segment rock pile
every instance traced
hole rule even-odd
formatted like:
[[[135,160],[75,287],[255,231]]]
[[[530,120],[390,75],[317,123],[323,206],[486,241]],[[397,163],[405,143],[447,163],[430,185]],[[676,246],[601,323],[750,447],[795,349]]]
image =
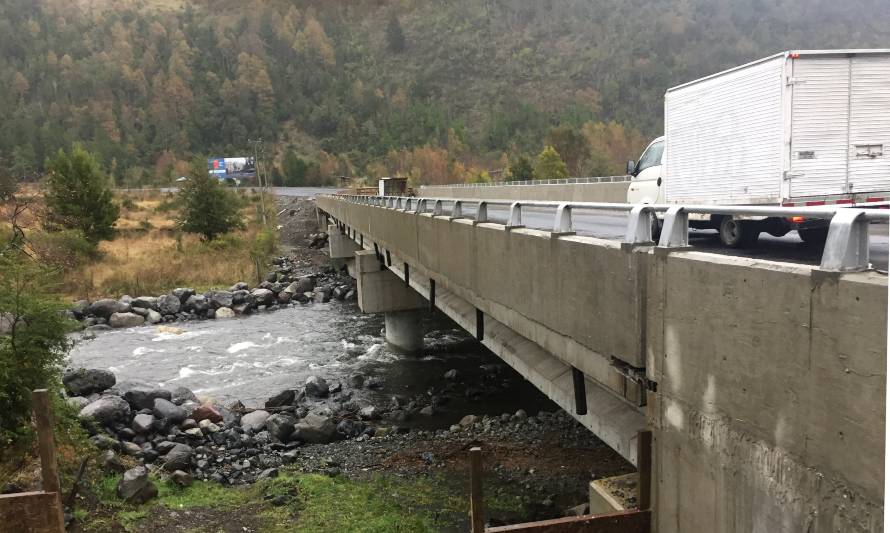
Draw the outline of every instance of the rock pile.
[[[91,434],[91,441],[98,447],[107,451],[103,462],[117,466],[114,454],[124,454],[136,458],[142,467],[167,471],[176,482],[190,483],[192,478],[218,481],[225,484],[241,484],[276,475],[278,466],[293,462],[303,444],[323,444],[351,438],[367,439],[374,436],[376,429],[359,418],[359,407],[350,405],[340,383],[330,384],[318,376],[309,377],[304,387],[284,391],[270,398],[262,409],[249,410],[238,402],[229,407],[201,401],[184,386],[168,389],[135,382],[118,382],[109,371],[95,369],[77,369],[66,373],[63,379],[70,403],[78,407],[81,421]],[[142,468],[128,470],[118,489],[120,496],[130,501],[144,501],[156,493]],[[343,395],[331,401],[339,407],[329,409],[312,403],[312,398]]]
[[[230,318],[259,311],[273,311],[286,306],[328,302],[332,299],[341,300],[354,300],[356,296],[354,280],[331,269],[323,273],[304,275],[298,274],[292,260],[286,257],[280,257],[273,262],[275,269],[269,273],[264,281],[252,289],[245,281],[237,283],[226,290],[211,290],[199,295],[193,288],[177,288],[164,295],[132,297],[126,294],[119,299],[82,300],[75,302],[69,314],[80,322],[89,333],[116,328],[125,328],[157,323],[201,319],[214,319]]]

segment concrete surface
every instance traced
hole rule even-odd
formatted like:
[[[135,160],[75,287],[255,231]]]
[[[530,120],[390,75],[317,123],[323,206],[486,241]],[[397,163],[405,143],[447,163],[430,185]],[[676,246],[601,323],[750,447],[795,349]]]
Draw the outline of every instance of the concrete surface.
[[[477,187],[453,187],[441,186],[427,187],[421,186],[417,195],[421,197],[461,198],[494,199],[511,198],[515,200],[565,201],[584,202],[626,202],[626,196],[629,182],[612,183],[553,184],[545,185],[504,185]]]
[[[406,353],[415,353],[423,349],[424,332],[421,325],[422,314],[417,310],[408,310],[406,311],[394,311],[385,313],[384,321],[385,329],[385,338],[387,343]]]
[[[503,225],[412,214],[320,196],[318,206],[362,237],[366,246],[389,251],[396,281],[410,265],[410,284],[420,295],[429,296],[429,279],[436,281],[436,303],[463,327],[474,332],[477,308],[485,314],[485,344],[570,412],[574,409],[570,367],[580,368],[586,376],[590,414],[578,419],[626,457],[632,458],[633,436],[644,413],[654,433],[653,495],[656,531],[880,532],[882,521],[887,277],[873,272],[827,277],[812,266],[692,251],[654,254],[651,248],[622,249],[617,242],[585,236],[559,236],[533,229],[506,230]],[[614,360],[642,368],[658,388],[645,394],[647,405],[639,408],[641,385],[615,371]]]

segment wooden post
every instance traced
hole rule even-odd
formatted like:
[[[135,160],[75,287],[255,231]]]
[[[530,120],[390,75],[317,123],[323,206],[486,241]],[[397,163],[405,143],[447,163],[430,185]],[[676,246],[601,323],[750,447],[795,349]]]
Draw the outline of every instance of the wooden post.
[[[472,447],[470,450],[470,503],[471,533],[484,533],[485,525],[483,504],[482,465],[482,451],[480,447]]]
[[[639,509],[642,511],[649,510],[651,506],[652,452],[652,431],[639,431],[637,438],[637,453],[638,483],[638,493]]]
[[[43,491],[47,493],[54,493],[60,530],[64,532],[64,521],[61,498],[60,480],[56,458],[53,432],[52,427],[52,415],[49,396],[47,389],[37,389],[32,392],[32,407],[37,428]]]

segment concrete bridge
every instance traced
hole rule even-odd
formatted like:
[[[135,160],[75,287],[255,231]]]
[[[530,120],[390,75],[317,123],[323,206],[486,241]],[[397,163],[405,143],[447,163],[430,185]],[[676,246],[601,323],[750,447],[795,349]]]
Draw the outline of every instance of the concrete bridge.
[[[688,249],[681,240],[683,211],[673,210],[661,246],[653,246],[641,224],[622,242],[575,235],[571,230],[571,206],[560,206],[553,232],[524,228],[512,211],[505,223],[488,222],[485,204],[476,205],[474,220],[464,218],[460,203],[443,210],[441,202],[409,208],[402,200],[320,196],[316,205],[330,222],[331,256],[347,261],[358,281],[360,307],[367,312],[385,312],[387,340],[410,350],[423,338],[415,310],[431,305],[447,314],[634,465],[638,430],[649,428],[653,435],[651,488],[654,532],[866,532],[882,531],[886,372],[887,276],[862,269],[862,253],[867,257],[867,220],[858,214],[833,225],[828,247],[843,241],[845,256],[824,260],[821,267],[707,253]]]

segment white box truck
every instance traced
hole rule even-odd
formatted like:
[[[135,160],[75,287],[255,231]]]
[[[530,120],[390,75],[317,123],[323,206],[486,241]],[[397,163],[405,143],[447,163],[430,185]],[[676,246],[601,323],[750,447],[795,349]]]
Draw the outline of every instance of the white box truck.
[[[666,92],[664,113],[665,135],[651,142],[638,162],[629,162],[628,203],[805,206],[836,204],[877,207],[890,205],[890,49],[882,50],[828,50],[784,52],[672,88]],[[714,216],[690,221],[693,227],[717,229],[724,244],[734,247],[752,244],[763,231],[778,237],[796,229],[805,242],[825,241],[828,224],[823,220]]]

